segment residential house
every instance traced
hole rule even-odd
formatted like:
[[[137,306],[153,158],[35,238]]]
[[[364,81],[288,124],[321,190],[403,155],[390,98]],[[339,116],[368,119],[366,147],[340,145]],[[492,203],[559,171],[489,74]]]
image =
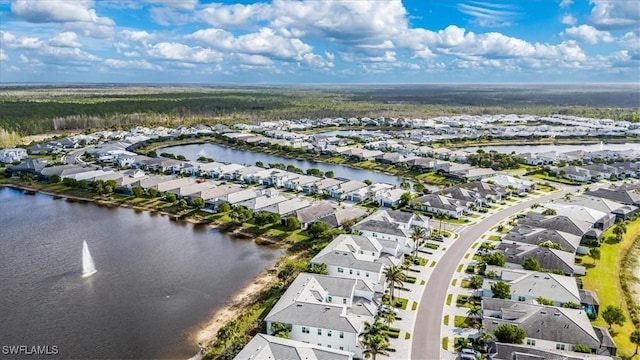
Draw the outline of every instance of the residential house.
[[[349,200],[347,194],[354,191],[367,188],[367,186],[364,182],[353,180],[348,180],[326,189],[328,195],[335,199],[343,200],[344,199]]]
[[[517,194],[521,194],[529,191],[533,189],[534,183],[530,181],[518,178],[513,177],[508,175],[499,174],[497,175],[483,178],[481,181],[491,184],[499,185],[500,186],[511,190]]]
[[[640,206],[640,194],[632,190],[622,189],[620,188],[612,190],[612,189],[599,188],[594,190],[587,191],[583,194],[587,195],[594,196],[618,202],[627,205]]]
[[[487,168],[480,168],[473,167],[460,170],[450,171],[450,174],[461,180],[465,181],[474,181],[493,176],[497,173],[493,169]]]
[[[594,176],[588,169],[581,167],[572,165],[568,165],[560,168],[555,169],[555,173],[560,177],[575,181],[582,182],[588,182],[592,180]]]
[[[555,200],[555,202],[561,204],[582,206],[606,213],[614,214],[617,218],[624,219],[634,214],[638,211],[638,207],[631,205],[625,205],[621,203],[604,198],[587,195],[580,195],[576,196],[573,196],[569,198],[563,198]]]
[[[371,288],[375,289],[376,292],[383,292],[386,288],[386,281],[384,275],[384,270],[386,267],[399,265],[401,262],[400,258],[394,255],[388,253],[383,253],[383,246],[377,239],[364,236],[342,234],[337,237],[310,261],[315,265],[326,264],[328,275],[333,276],[362,280]],[[388,242],[384,245],[391,246]],[[387,250],[394,250],[388,247]]]
[[[544,242],[550,242],[558,245],[561,250],[572,253],[576,253],[580,245],[582,238],[576,235],[553,229],[538,228],[526,225],[520,225],[513,228],[506,234],[502,237],[502,241],[512,243],[516,242],[519,243],[533,245],[539,245]]]
[[[315,222],[321,222],[327,224],[329,227],[334,228],[342,227],[344,225],[348,223],[352,223],[365,216],[367,212],[365,208],[353,206],[354,207],[348,207],[341,209],[320,218]]]
[[[284,218],[295,214],[296,211],[306,208],[310,206],[311,202],[307,200],[298,198],[294,198],[287,200],[273,204],[262,209],[261,211],[272,212],[280,215],[284,221]]]
[[[515,268],[520,268],[526,259],[530,257],[534,258],[543,270],[547,271],[557,271],[567,275],[583,275],[587,272],[584,267],[575,265],[575,254],[550,248],[533,245],[513,243],[503,241],[497,246],[496,250],[503,253],[508,267]]]
[[[376,183],[369,186],[354,190],[346,194],[346,200],[354,202],[360,202],[368,200],[377,196],[383,192],[396,188],[393,185],[384,183]]]
[[[299,174],[290,173],[287,179],[283,183],[283,187],[288,190],[302,191],[305,186],[312,184],[322,179],[317,177]]]
[[[425,228],[427,237],[430,233],[428,219],[422,216],[406,212],[386,210],[380,210],[353,226],[353,229],[359,230],[362,235],[380,240],[389,240],[398,243],[400,250],[406,254],[410,254],[414,246],[413,242],[410,238],[411,234],[411,228],[415,226]]]
[[[394,189],[390,189],[382,191],[375,195],[374,200],[380,207],[384,207],[388,208],[400,205],[403,194],[407,193],[408,191],[403,189],[395,188]]]
[[[291,198],[281,195],[276,191],[268,191],[264,193],[266,194],[244,201],[240,202],[237,204],[245,207],[254,212],[259,212],[275,204],[289,200]]]
[[[296,216],[300,223],[302,229],[307,229],[309,225],[328,215],[333,214],[335,210],[332,204],[327,202],[321,202],[304,208],[300,209],[296,211]]]
[[[302,188],[303,193],[308,194],[324,194],[328,189],[336,186],[348,180],[337,179],[333,178],[324,178],[319,180],[312,183],[308,183],[303,185],[303,190]]]
[[[605,164],[593,164],[587,165],[581,167],[587,170],[592,174],[592,178],[598,179],[599,180],[604,179],[608,179],[612,178],[617,179],[621,175],[619,171],[616,167]]]
[[[13,175],[26,174],[30,174],[36,176],[41,176],[41,171],[46,167],[47,163],[45,160],[35,159],[27,159],[19,164],[8,167],[7,170]]]
[[[488,266],[485,271],[494,271],[498,276],[492,279],[486,278],[483,284],[483,297],[493,297],[493,293],[490,286],[497,282],[501,281],[509,284],[511,289],[511,300],[537,304],[537,298],[540,297],[553,301],[553,306],[561,306],[566,303],[573,303],[580,306],[581,300],[580,293],[575,278],[563,275],[524,270],[525,269],[511,269],[494,266]]]
[[[611,356],[599,355],[588,353],[581,353],[565,350],[541,349],[527,345],[521,345],[506,343],[501,343],[493,343],[490,353],[490,358],[494,360],[542,360],[546,359],[571,360],[612,360],[619,359]]]
[[[8,149],[0,149],[0,162],[7,163],[11,163],[15,162],[20,161],[27,158],[28,156],[26,149],[20,148],[12,148]]]
[[[215,187],[214,183],[207,181],[196,181],[188,185],[183,186],[168,191],[168,193],[176,194],[177,198],[180,199],[187,197],[192,198],[196,198],[198,194],[202,192]]]
[[[434,194],[428,194],[412,200],[410,204],[412,208],[436,214],[443,214],[453,218],[461,218],[467,209],[460,201],[442,195]]]
[[[555,210],[558,216],[565,216],[580,220],[591,224],[591,229],[585,235],[592,238],[597,239],[601,238],[602,233],[615,224],[616,215],[604,212],[580,205],[569,205],[551,202],[553,203],[547,203],[545,207]]]
[[[546,216],[535,213],[528,213],[525,217],[518,220],[518,225],[525,225],[556,230],[579,236],[584,239],[587,238],[598,239],[602,232],[592,228],[593,224],[584,220],[564,215],[556,215]]]
[[[617,350],[614,344],[612,347],[609,341],[610,336],[606,330],[601,328],[596,332],[585,312],[581,310],[540,305],[509,300],[484,298],[482,302],[483,322],[484,328],[491,333],[501,324],[511,324],[519,326],[524,330],[526,335],[524,342],[528,345],[537,349],[550,350],[571,350],[574,345],[583,344],[590,348],[594,354],[615,356]]]
[[[234,358],[234,360],[260,360],[264,359],[313,360],[353,360],[353,354],[349,352],[324,346],[319,346],[314,343],[298,341],[259,333],[254,336]]]
[[[501,201],[509,192],[506,188],[502,186],[481,181],[474,181],[460,185],[464,188],[472,191],[476,193],[478,198],[482,200],[484,203]]]

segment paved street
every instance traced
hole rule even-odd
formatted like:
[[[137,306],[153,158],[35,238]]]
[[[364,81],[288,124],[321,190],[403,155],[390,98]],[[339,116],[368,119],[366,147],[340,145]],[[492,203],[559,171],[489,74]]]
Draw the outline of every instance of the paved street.
[[[417,320],[414,327],[411,354],[410,359],[439,359],[443,358],[441,343],[441,330],[443,323],[443,311],[449,286],[458,265],[469,248],[481,235],[506,218],[520,211],[529,207],[534,203],[541,203],[562,197],[567,192],[572,190],[563,190],[554,193],[538,197],[515,204],[490,216],[474,225],[460,228],[459,233],[460,237],[455,241],[443,255],[433,270],[426,285],[423,289],[422,300],[418,308]]]

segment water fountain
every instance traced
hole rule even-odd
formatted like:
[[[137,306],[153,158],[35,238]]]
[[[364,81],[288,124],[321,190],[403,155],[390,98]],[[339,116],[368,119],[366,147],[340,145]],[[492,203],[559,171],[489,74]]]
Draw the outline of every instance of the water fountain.
[[[82,273],[82,277],[88,277],[96,273],[97,272],[94,261],[90,253],[87,242],[85,241],[83,242],[82,259],[83,270]]]

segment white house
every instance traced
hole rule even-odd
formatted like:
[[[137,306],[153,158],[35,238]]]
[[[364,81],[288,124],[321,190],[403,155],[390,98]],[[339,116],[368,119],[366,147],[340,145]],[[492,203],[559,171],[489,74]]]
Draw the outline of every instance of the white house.
[[[12,163],[16,161],[20,161],[28,157],[26,149],[20,148],[11,148],[9,149],[4,149],[0,150],[0,162],[7,163]]]

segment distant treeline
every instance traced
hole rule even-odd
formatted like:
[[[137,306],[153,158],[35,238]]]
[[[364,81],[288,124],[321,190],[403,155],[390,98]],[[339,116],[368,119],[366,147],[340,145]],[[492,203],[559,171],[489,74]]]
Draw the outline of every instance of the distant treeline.
[[[10,94],[0,99],[0,128],[17,131],[24,135],[45,133],[55,130],[98,128],[120,128],[139,125],[163,125],[168,126],[247,121],[251,122],[288,119],[336,117],[426,117],[462,114],[478,115],[485,114],[526,114],[541,115],[562,114],[620,120],[637,120],[638,92],[614,90],[572,92],[567,90],[521,89],[480,89],[424,87],[403,87],[375,88],[362,87],[350,89],[285,89],[281,88],[186,91],[175,91],[152,88],[140,90],[119,89],[119,93],[112,94],[102,90],[94,92],[77,92],[78,89],[42,91],[12,89]]]

